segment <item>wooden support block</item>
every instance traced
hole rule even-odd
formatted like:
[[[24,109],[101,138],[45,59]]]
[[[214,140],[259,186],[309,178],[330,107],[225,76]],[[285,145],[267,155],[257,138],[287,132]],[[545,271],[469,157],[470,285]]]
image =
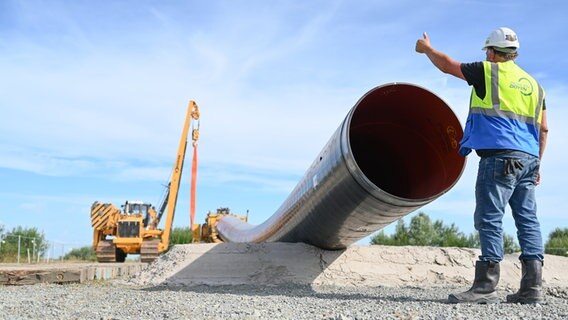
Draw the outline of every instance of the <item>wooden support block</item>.
[[[74,282],[79,283],[85,281],[82,271],[80,270],[29,270],[7,271],[0,271],[0,285],[29,285],[43,283],[72,283]]]

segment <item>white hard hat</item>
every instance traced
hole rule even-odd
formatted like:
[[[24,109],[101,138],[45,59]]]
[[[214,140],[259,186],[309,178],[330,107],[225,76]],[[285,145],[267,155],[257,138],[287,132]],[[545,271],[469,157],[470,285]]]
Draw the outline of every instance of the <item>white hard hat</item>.
[[[503,52],[513,52],[517,50],[520,46],[517,35],[514,31],[509,28],[504,27],[500,27],[492,32],[488,37],[482,50],[485,50],[489,47],[494,47]]]

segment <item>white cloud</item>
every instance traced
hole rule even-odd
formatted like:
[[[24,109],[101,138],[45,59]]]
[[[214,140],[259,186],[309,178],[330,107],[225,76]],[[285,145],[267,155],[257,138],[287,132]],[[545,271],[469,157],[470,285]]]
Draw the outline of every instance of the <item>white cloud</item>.
[[[440,0],[426,6],[413,1],[352,3],[343,1],[299,3],[257,1],[246,7],[217,2],[190,2],[156,6],[126,2],[112,4],[20,2],[11,1],[0,25],[0,109],[3,122],[0,128],[0,167],[54,177],[97,178],[118,183],[167,180],[176,153],[188,99],[195,99],[202,109],[199,151],[200,182],[210,186],[228,184],[282,195],[291,190],[355,103],[368,89],[387,82],[404,81],[422,85],[446,100],[463,124],[466,118],[470,89],[464,82],[440,73],[425,57],[414,52],[414,42],[427,30],[435,46],[462,60],[483,59],[479,45],[490,30],[464,27],[459,19],[476,4]],[[540,36],[520,20],[523,12],[535,7],[509,8],[506,14],[499,14],[500,21],[520,24],[524,43],[521,62],[542,78],[548,95],[550,132],[548,149],[543,162],[543,184],[539,187],[541,212],[546,216],[556,216],[565,178],[563,166],[567,155],[565,120],[568,91],[562,77],[566,73],[560,50],[548,50],[545,56],[533,54]],[[463,218],[471,212],[477,158],[469,158],[468,168],[455,188],[427,208]],[[545,33],[546,38],[564,38],[566,28]],[[562,10],[539,10],[534,21],[546,15],[557,16]],[[89,204],[96,195],[85,195],[79,202]],[[494,22],[495,15],[480,17],[480,22]],[[189,173],[191,149],[187,149],[186,169]],[[35,201],[24,201],[24,207],[33,208]],[[122,195],[116,195],[117,203],[123,202]]]

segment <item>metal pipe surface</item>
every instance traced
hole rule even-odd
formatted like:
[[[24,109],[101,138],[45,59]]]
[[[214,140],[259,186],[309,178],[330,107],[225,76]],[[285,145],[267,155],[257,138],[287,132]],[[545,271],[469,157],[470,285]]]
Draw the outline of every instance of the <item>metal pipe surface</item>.
[[[461,124],[449,106],[440,98],[424,88],[409,83],[389,83],[370,90],[356,103],[295,188],[276,212],[262,224],[252,225],[230,216],[222,218],[217,226],[221,238],[228,242],[302,242],[326,249],[341,249],[383,228],[389,224],[436,199],[451,189],[458,180],[465,166],[465,158],[458,154],[457,149],[463,134]]]

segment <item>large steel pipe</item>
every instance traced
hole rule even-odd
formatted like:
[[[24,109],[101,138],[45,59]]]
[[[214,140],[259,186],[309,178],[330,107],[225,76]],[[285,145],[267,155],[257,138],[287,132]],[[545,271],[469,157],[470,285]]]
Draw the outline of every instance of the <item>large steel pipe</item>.
[[[463,134],[462,128],[456,116],[448,105],[436,95],[422,87],[406,83],[390,83],[372,89],[357,102],[286,200],[270,218],[260,225],[250,225],[230,216],[224,217],[217,225],[221,238],[228,242],[303,242],[325,249],[340,249],[383,228],[393,222],[444,194],[458,181],[465,165],[465,158],[458,154],[457,149]]]

